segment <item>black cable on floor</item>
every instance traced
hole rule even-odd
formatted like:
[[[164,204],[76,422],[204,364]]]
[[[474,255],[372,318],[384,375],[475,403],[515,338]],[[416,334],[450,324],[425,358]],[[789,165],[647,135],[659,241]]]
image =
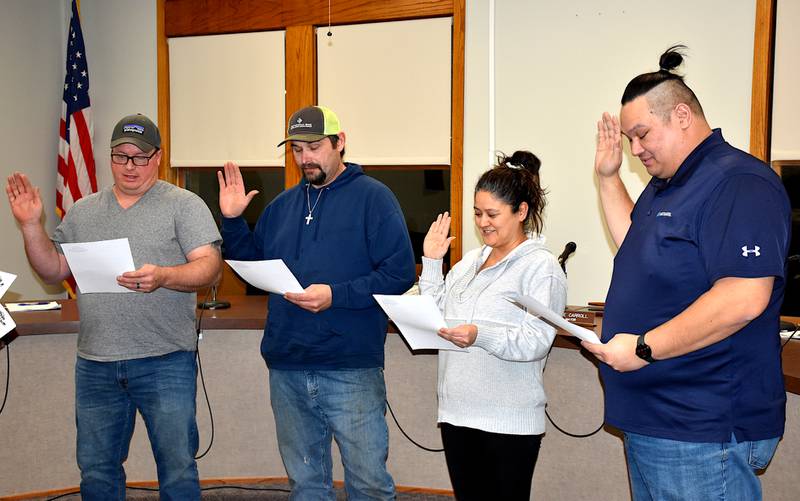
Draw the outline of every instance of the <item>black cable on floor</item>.
[[[3,401],[1,406],[0,404],[0,413],[1,415],[6,404],[9,390],[10,378],[10,345],[6,345],[5,348],[7,356],[7,374],[5,387]]]
[[[398,428],[405,437],[412,443],[419,448],[429,452],[443,452],[445,449],[435,449],[426,447],[418,443],[409,436],[404,430],[399,423],[387,399],[386,404],[394,421]]]
[[[578,434],[569,432],[559,427],[554,421],[549,414],[545,407],[545,413],[548,420],[557,430],[566,435],[575,438],[586,438],[591,436],[599,432],[603,427],[605,423],[601,422],[600,426],[592,432],[584,434]]]
[[[558,426],[548,413],[546,403],[545,408],[545,413],[548,420],[557,430],[566,435],[570,437],[577,438],[586,438],[596,434],[603,428],[604,424],[604,419],[601,423],[598,428],[591,432],[586,434],[582,434],[572,433],[565,430]],[[547,358],[549,358],[550,352],[552,351],[553,345],[551,345]],[[546,362],[542,370],[543,375],[546,367]]]
[[[276,487],[256,487],[232,485],[216,485],[218,486],[201,487],[201,492],[226,489],[230,489],[248,491],[279,492],[290,493],[291,489]],[[157,492],[160,490],[156,487],[146,487],[126,486],[126,490],[132,490],[150,492]],[[79,490],[69,492],[47,499],[47,501],[55,501],[66,497],[80,494],[80,490]]]
[[[205,310],[201,308],[196,327],[197,334],[196,347],[196,356],[203,393],[207,403],[207,408],[209,413],[211,432],[210,442],[206,450],[195,458],[195,460],[201,459],[208,454],[212,447],[215,434],[215,426],[211,404],[208,395],[203,372],[199,348],[199,342],[202,331],[202,319]],[[211,289],[210,287],[203,302],[207,302]]]

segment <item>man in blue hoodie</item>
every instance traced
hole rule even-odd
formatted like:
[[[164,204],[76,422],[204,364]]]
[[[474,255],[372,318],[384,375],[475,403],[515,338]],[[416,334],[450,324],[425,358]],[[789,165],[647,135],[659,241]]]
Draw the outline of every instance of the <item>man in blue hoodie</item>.
[[[300,183],[277,196],[263,211],[252,233],[241,215],[257,191],[246,192],[238,166],[230,162],[218,173],[225,257],[240,260],[282,259],[305,288],[303,293],[270,294],[268,319],[260,349],[269,369],[270,392],[280,452],[290,480],[293,500],[335,500],[332,481],[331,438],[337,440],[345,470],[345,487],[350,500],[394,499],[394,483],[385,466],[388,453],[388,430],[385,419],[384,344],[388,320],[371,295],[404,293],[416,279],[413,253],[402,211],[392,192],[381,183],[365,175],[359,165],[344,162],[345,136],[333,111],[315,105],[296,111],[288,122],[288,137],[277,146],[290,142],[295,161],[304,174]]]

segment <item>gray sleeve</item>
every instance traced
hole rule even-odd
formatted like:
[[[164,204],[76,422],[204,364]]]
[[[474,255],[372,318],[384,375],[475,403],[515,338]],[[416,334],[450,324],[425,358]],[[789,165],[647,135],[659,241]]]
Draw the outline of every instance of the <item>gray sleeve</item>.
[[[75,236],[74,232],[75,228],[73,212],[69,212],[59,224],[50,238],[54,244],[58,253],[63,254],[61,243],[70,243],[75,241]]]
[[[176,212],[175,219],[175,233],[184,255],[199,247],[209,244],[217,245],[221,244],[221,236],[211,213],[205,202],[193,193],[187,192]]]

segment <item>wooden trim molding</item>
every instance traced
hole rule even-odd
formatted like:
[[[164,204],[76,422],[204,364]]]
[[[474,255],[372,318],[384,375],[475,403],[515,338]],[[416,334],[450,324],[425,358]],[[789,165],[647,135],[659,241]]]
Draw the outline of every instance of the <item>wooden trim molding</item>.
[[[777,0],[756,0],[756,6],[751,107],[750,148],[750,153],[763,161],[769,163],[771,146],[772,96],[774,70],[774,53],[776,10]]]
[[[301,26],[287,26],[286,31],[285,54],[285,80],[286,84],[285,109],[285,123],[287,123],[292,113],[303,107],[317,104],[317,60],[315,28],[311,25],[303,25]],[[285,147],[285,188],[293,187],[299,182],[301,177],[299,168],[294,161],[290,146],[288,143]]]
[[[231,486],[284,485],[289,483],[288,477],[234,477],[230,478],[222,478],[200,479],[201,488]],[[79,493],[79,487],[73,487],[33,492],[5,497],[3,499],[7,501],[24,501],[66,495],[73,493]],[[424,494],[453,497],[454,493],[450,490],[409,486],[396,486],[397,492]],[[131,487],[150,489],[158,489],[158,481],[130,481],[125,484]],[[334,486],[340,489],[344,487],[343,481],[334,480]]]
[[[166,37],[172,37],[277,30],[291,26],[328,24],[328,0],[166,0]],[[354,24],[367,22],[388,21],[450,16],[454,9],[454,0],[337,0],[331,4],[331,24]]]
[[[315,27],[328,25],[328,0],[157,0],[159,121],[164,149],[164,157],[159,173],[160,178],[173,183],[180,183],[179,174],[169,165],[169,68],[167,38],[172,37],[260,31],[286,29],[285,62],[286,94],[285,111],[287,122],[291,113],[304,106],[315,104],[317,100],[317,63]],[[450,265],[454,264],[462,258],[463,150],[464,124],[465,0],[338,0],[332,4],[330,23],[334,25],[453,16],[453,29],[452,34],[450,212],[452,219],[451,233],[455,238],[450,253]],[[285,187],[295,186],[300,179],[300,173],[287,147],[285,165]]]
[[[156,12],[157,16],[157,76],[158,98],[158,125],[162,140],[162,157],[159,169],[159,179],[175,184],[179,182],[177,174],[171,167],[170,162],[170,116],[169,71],[169,53],[167,39],[165,32],[165,0],[157,0]]]
[[[450,196],[451,234],[456,239],[451,243],[450,256],[450,263],[451,267],[462,258],[463,208],[463,149],[464,127],[464,90],[465,68],[465,0],[454,0],[453,6],[451,99],[451,147]]]
[[[800,160],[796,159],[790,160],[773,160],[771,163],[772,169],[781,177],[785,168],[791,168],[793,169],[800,168]]]

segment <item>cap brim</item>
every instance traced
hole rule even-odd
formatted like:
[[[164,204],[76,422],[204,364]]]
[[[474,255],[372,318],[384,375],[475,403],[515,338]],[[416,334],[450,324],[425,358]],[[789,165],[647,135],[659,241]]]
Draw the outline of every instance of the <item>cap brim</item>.
[[[144,152],[148,152],[154,149],[158,149],[159,148],[146,142],[136,137],[132,137],[124,136],[110,142],[110,147],[112,148],[122,144],[132,144],[136,146]]]
[[[286,143],[290,141],[309,142],[316,142],[329,136],[322,134],[295,134],[289,136],[277,145],[279,147]]]

